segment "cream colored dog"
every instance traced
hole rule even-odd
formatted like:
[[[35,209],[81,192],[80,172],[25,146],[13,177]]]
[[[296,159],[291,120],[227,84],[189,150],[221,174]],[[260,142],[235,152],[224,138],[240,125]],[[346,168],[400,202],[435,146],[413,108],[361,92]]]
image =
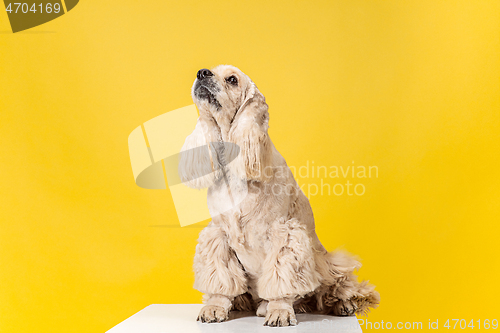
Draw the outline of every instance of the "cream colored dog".
[[[203,322],[221,322],[227,320],[230,310],[256,310],[258,316],[265,316],[265,326],[296,326],[296,312],[317,312],[342,316],[366,313],[370,307],[375,308],[379,302],[379,294],[366,282],[359,283],[353,272],[360,267],[359,262],[343,252],[327,252],[316,235],[313,214],[308,200],[297,184],[284,159],[274,146],[268,134],[268,107],[263,96],[252,81],[244,73],[232,66],[222,65],[211,70],[202,69],[198,73],[191,93],[200,113],[195,130],[188,136],[182,149],[179,167],[181,180],[188,186],[194,188],[208,188],[208,205],[213,221],[200,233],[194,261],[195,288],[205,294],[205,304],[197,318]]]

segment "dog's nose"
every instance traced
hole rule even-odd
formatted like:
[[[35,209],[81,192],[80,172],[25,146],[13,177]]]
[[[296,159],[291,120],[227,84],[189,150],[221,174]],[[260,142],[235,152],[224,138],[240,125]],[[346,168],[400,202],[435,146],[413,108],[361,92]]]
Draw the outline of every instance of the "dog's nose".
[[[213,76],[213,74],[210,70],[206,69],[202,69],[197,72],[197,78],[201,80],[207,77]]]

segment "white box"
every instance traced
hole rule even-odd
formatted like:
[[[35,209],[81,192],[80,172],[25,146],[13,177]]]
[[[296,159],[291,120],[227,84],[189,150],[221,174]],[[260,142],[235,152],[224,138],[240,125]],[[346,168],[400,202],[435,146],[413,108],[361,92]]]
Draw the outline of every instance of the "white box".
[[[196,321],[197,315],[204,304],[153,304],[140,311],[111,329],[106,333],[222,333],[244,333],[267,332],[282,333],[286,332],[303,333],[322,333],[326,332],[347,333],[358,333],[362,332],[356,317],[341,317],[313,314],[297,314],[298,325],[290,327],[271,327],[263,326],[264,318],[248,312],[231,312],[229,320],[222,323],[201,323]]]

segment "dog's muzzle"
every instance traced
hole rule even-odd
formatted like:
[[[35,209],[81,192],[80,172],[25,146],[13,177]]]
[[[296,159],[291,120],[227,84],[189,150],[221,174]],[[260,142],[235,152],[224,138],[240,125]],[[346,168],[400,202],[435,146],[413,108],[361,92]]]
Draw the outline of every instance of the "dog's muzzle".
[[[219,110],[221,106],[216,97],[217,94],[220,90],[212,78],[214,75],[210,70],[206,69],[202,69],[198,71],[194,89],[194,93],[195,97],[199,100],[207,100],[209,104],[215,106]]]

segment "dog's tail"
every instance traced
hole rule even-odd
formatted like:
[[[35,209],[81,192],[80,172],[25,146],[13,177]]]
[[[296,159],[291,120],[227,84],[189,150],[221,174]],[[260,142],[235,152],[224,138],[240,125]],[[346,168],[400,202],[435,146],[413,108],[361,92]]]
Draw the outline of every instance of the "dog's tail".
[[[354,272],[361,267],[360,262],[353,256],[343,251],[336,251],[325,254],[318,254],[316,262],[318,271],[321,277],[321,286],[316,290],[314,295],[316,306],[316,310],[322,313],[345,316],[354,314],[365,315],[370,311],[370,308],[376,308],[380,302],[380,296],[375,287],[366,281],[358,282],[357,277]]]

